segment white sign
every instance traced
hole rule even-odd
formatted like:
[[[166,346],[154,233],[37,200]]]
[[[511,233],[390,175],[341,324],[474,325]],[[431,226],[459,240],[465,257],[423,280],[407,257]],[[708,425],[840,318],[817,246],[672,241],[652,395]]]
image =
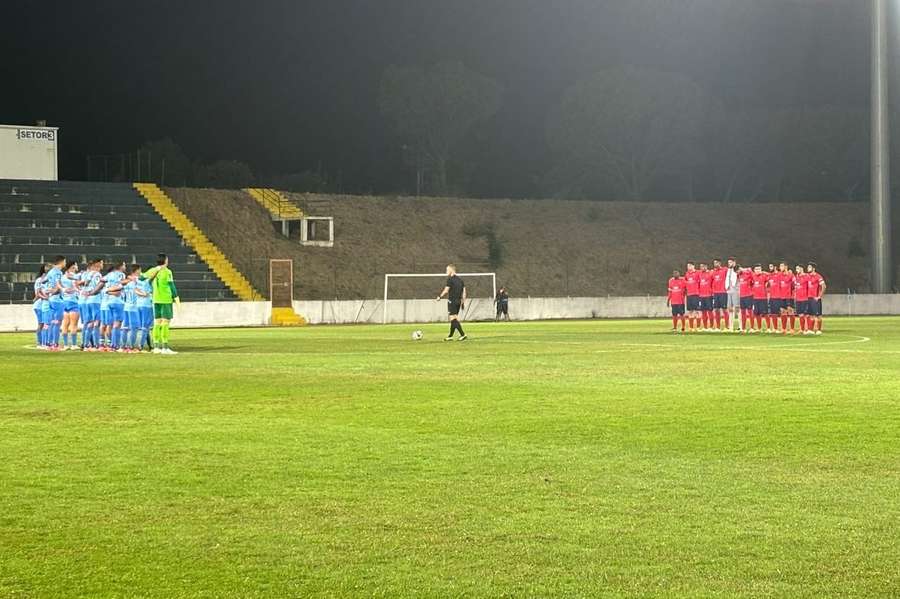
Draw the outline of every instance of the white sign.
[[[58,180],[58,156],[57,152],[58,128],[52,127],[38,127],[7,125],[0,125],[0,179],[54,180]]]

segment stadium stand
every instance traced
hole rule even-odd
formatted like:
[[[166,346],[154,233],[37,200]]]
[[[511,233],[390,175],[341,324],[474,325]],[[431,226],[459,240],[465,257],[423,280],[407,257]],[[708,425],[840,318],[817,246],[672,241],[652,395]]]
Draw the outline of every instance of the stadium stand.
[[[93,257],[153,265],[158,252],[167,252],[176,275],[180,294],[185,301],[234,300],[239,298],[185,240],[157,214],[129,183],[99,183],[1,180],[0,185],[0,303],[25,303],[31,301],[33,280],[40,264],[58,253],[83,262]]]
[[[148,201],[155,211],[179,233],[183,239],[189,243],[204,262],[208,264],[215,273],[241,300],[250,301],[263,299],[263,297],[241,273],[193,222],[177,207],[169,196],[155,184],[149,183],[135,183],[134,188]]]

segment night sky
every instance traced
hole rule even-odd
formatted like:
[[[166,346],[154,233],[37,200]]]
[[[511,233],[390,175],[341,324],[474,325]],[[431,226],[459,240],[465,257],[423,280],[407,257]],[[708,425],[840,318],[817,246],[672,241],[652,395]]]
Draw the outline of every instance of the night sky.
[[[589,73],[612,65],[633,64],[686,73],[729,104],[772,108],[828,103],[868,106],[868,14],[865,2],[732,0],[755,7],[739,19],[722,14],[731,0],[622,0],[618,1],[534,0],[357,0],[217,2],[37,1],[4,0],[0,5],[3,86],[0,92],[0,122],[21,125],[41,118],[61,128],[61,178],[84,177],[85,155],[129,152],[146,140],[173,137],[194,160],[238,159],[248,162],[258,174],[324,169],[349,192],[388,192],[409,188],[410,175],[402,162],[399,144],[377,108],[378,84],[385,67],[456,59],[501,83],[505,91],[502,109],[481,133],[479,162],[469,191],[474,195],[516,197],[536,194],[534,182],[547,168],[546,118],[565,88]]]

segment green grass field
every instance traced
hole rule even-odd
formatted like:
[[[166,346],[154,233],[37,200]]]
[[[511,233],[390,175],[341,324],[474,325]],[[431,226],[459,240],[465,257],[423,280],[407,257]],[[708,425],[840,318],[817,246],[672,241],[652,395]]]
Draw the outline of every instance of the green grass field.
[[[665,322],[559,322],[468,325],[469,343],[441,343],[445,326],[427,326],[421,343],[409,339],[413,326],[173,331],[173,345],[181,355],[49,354],[24,349],[32,335],[0,335],[0,597],[598,596],[847,597],[900,596],[900,318],[830,319],[821,338],[740,337],[731,335],[672,336]]]

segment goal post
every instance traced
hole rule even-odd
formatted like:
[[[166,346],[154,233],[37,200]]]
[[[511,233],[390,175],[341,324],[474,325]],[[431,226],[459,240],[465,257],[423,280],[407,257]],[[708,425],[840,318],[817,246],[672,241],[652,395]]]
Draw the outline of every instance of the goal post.
[[[394,301],[389,299],[389,288],[391,279],[414,278],[423,278],[444,279],[447,277],[446,273],[391,273],[384,276],[384,291],[382,313],[382,324],[386,324],[388,319],[388,309],[389,301]],[[456,273],[460,278],[468,278],[485,277],[490,279],[492,291],[491,300],[495,299],[497,290],[496,281],[496,273],[492,272],[482,273]]]

